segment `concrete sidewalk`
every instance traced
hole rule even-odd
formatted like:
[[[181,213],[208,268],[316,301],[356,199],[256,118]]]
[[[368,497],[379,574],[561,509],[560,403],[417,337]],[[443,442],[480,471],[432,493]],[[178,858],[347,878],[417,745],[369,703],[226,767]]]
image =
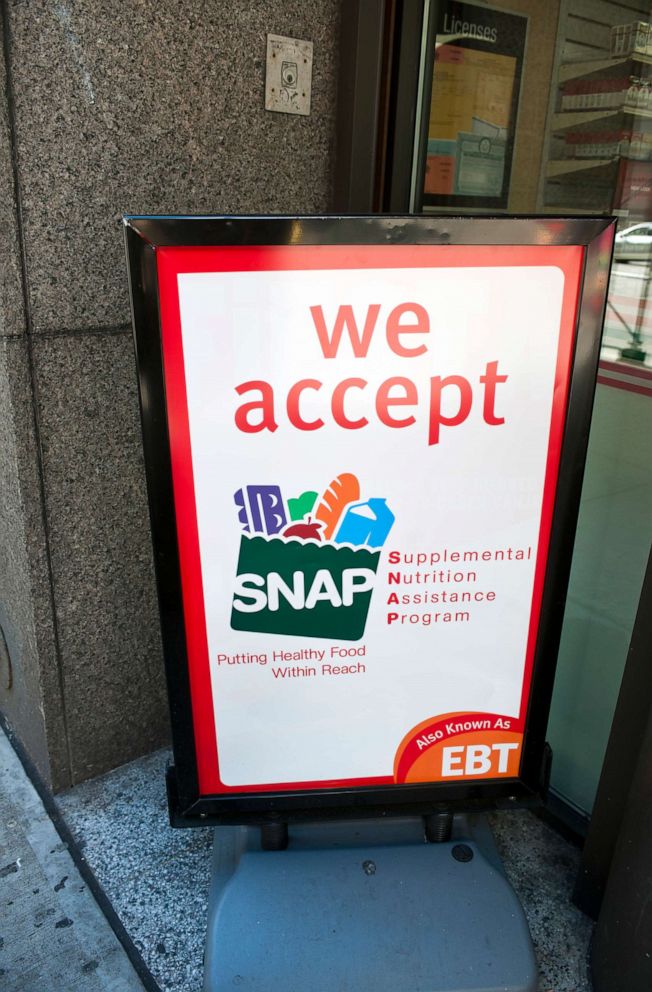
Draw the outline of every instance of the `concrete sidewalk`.
[[[171,830],[168,823],[164,781],[169,752],[158,751],[56,797],[55,805],[110,905],[144,960],[144,986],[72,860],[6,738],[0,733],[0,992],[142,992],[143,988],[177,992],[199,992],[202,982],[213,830]],[[579,850],[528,811],[511,811],[493,815],[490,820],[506,872],[525,909],[540,969],[540,992],[591,992],[587,970],[587,952],[593,924],[569,900],[579,861]]]
[[[83,846],[84,856],[162,992],[201,992],[214,832],[207,827],[173,831],[168,824],[164,769],[172,756],[165,750],[146,756],[57,796],[56,804],[77,843]],[[570,900],[580,858],[580,850],[527,810],[496,813],[489,818],[507,875],[525,909],[540,970],[540,992],[592,992],[587,970],[587,952],[593,924]]]
[[[4,733],[0,728],[0,987],[3,992],[142,992],[144,987],[110,925],[87,887]]]

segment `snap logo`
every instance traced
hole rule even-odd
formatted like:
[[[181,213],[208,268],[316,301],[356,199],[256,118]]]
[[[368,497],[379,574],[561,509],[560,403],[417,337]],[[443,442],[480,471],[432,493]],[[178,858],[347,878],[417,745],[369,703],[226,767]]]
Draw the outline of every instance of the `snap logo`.
[[[238,490],[234,497],[242,530],[231,613],[231,627],[236,630],[358,641],[363,636],[382,548],[394,522],[394,515],[383,498],[373,497],[361,501],[359,481],[355,475],[344,473],[333,480],[320,497],[317,490],[308,490],[286,501],[279,485],[250,485]]]

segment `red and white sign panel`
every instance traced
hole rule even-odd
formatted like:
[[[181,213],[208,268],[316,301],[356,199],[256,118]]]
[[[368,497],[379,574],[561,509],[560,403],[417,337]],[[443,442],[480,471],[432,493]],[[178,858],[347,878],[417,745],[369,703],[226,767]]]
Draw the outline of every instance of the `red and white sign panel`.
[[[582,247],[402,246],[294,246],[157,249],[163,361],[191,694],[200,794],[253,793],[430,782],[482,781],[518,777],[567,402],[583,253]]]

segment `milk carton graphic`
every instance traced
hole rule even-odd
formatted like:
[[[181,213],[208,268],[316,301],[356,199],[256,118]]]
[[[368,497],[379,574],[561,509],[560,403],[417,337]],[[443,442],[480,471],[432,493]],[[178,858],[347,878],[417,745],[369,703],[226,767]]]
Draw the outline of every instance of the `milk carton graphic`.
[[[336,544],[366,545],[370,547],[382,547],[390,531],[395,519],[384,498],[371,498],[366,501],[349,506],[337,531],[335,538]]]
[[[344,472],[331,482],[319,500],[318,491],[309,490],[285,502],[277,485],[247,485],[233,494],[242,528],[231,613],[231,627],[236,630],[358,641],[363,636],[382,548],[395,519],[384,498],[373,497],[361,502],[358,478]]]

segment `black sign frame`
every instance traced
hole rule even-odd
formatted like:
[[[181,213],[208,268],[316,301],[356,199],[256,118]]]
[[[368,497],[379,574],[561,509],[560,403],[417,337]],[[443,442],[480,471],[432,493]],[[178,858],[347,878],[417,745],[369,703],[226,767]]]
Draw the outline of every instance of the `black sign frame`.
[[[166,775],[171,822],[175,826],[252,824],[366,816],[427,814],[437,811],[481,810],[537,804],[546,791],[549,772],[549,751],[545,739],[568,582],[590,426],[615,225],[613,218],[375,216],[371,217],[216,217],[126,216],[124,220],[149,506],[171,722],[174,760]],[[520,777],[501,780],[321,789],[306,791],[200,795],[192,715],[161,344],[161,324],[156,256],[160,247],[293,245],[399,245],[580,246],[584,248],[581,284],[579,288],[575,344],[528,713],[526,720]]]

